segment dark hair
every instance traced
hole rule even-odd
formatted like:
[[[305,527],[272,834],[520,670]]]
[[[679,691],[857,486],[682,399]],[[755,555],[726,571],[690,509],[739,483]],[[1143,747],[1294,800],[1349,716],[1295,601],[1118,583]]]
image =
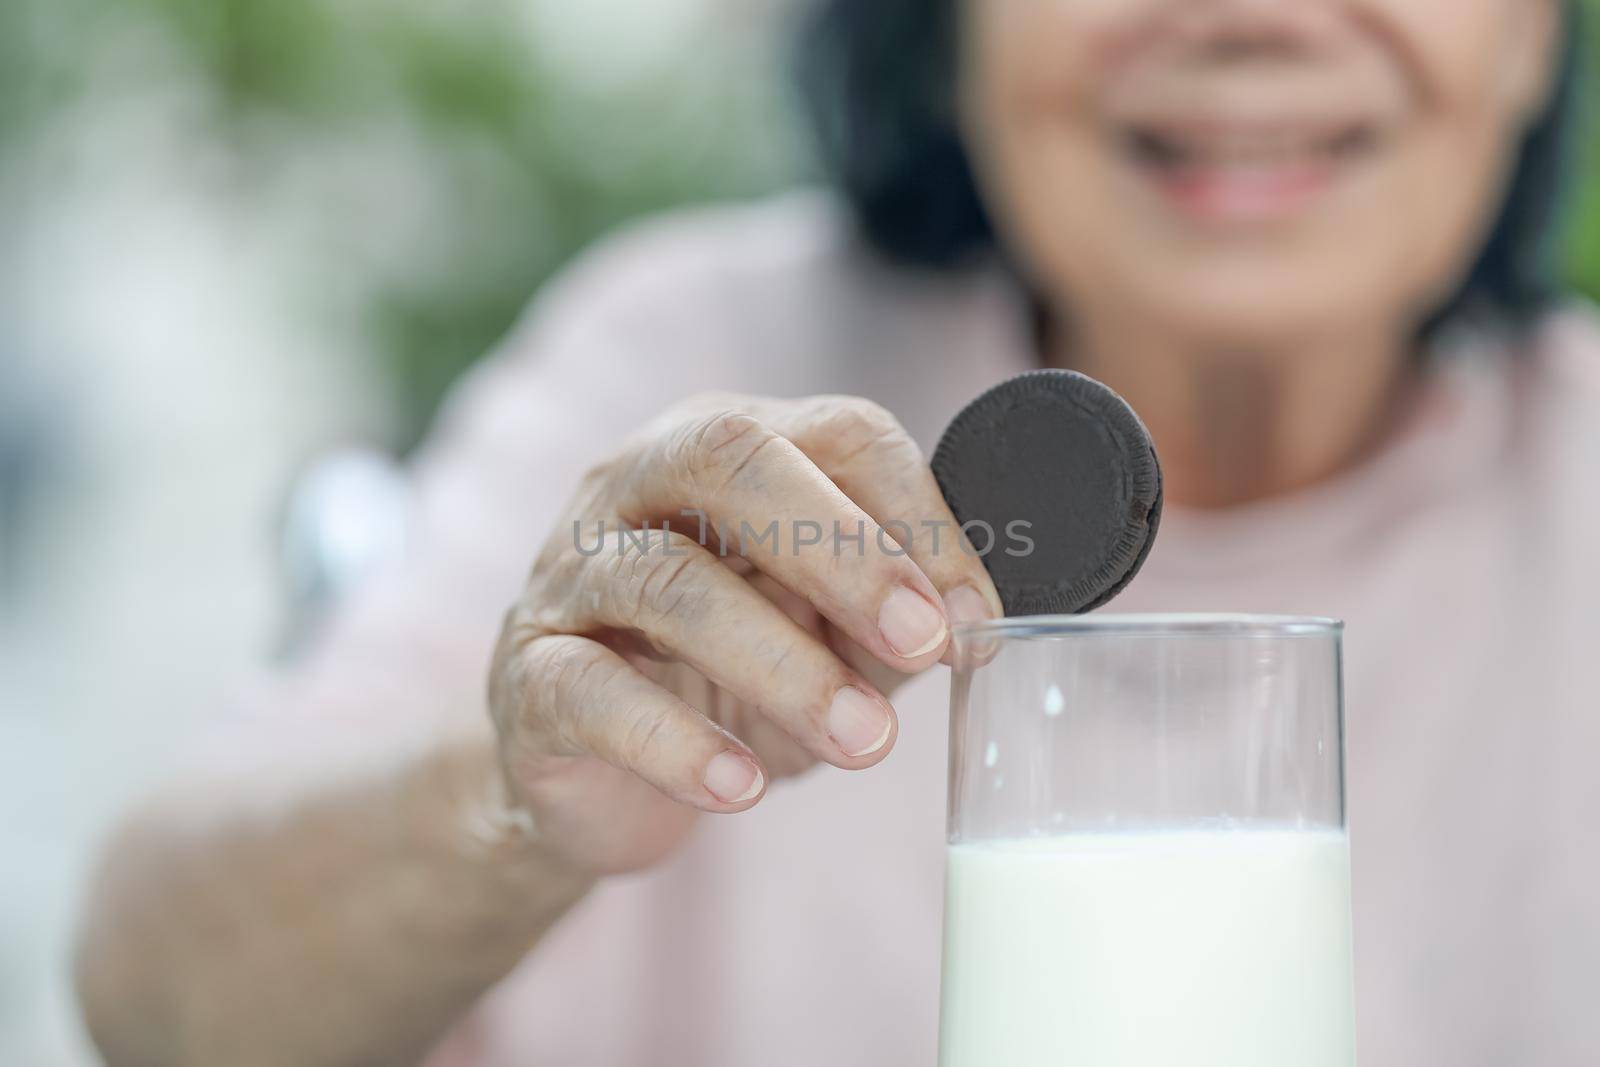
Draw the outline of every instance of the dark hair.
[[[953,92],[956,71],[956,0],[821,0],[801,39],[799,76],[802,92],[817,134],[823,165],[849,204],[868,242],[897,263],[937,268],[954,267],[996,241],[955,126]],[[1502,211],[1462,291],[1440,312],[1437,321],[1467,307],[1486,306],[1517,321],[1527,321],[1560,292],[1556,230],[1568,154],[1576,137],[1581,29],[1577,2],[1566,0],[1567,29],[1556,85],[1545,112],[1527,133]]]

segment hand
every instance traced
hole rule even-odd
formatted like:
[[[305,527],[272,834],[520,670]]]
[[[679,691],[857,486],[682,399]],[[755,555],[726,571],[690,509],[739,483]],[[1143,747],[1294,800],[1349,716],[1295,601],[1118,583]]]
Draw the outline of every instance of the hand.
[[[886,695],[901,678],[937,663],[947,651],[950,623],[1000,616],[1000,602],[980,559],[962,537],[917,446],[889,412],[850,396],[774,400],[701,397],[659,418],[586,477],[505,622],[491,670],[490,703],[512,799],[531,816],[536,843],[586,875],[618,873],[655,863],[683,839],[697,812],[738,813],[758,804],[770,782],[823,762],[848,770],[868,769],[889,754],[899,725]]]

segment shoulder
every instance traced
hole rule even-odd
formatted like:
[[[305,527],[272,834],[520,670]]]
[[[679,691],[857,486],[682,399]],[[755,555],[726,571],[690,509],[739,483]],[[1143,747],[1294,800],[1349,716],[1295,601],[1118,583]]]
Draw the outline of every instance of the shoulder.
[[[844,204],[826,192],[802,190],[744,203],[675,211],[635,222],[595,243],[539,292],[502,343],[458,385],[434,426],[439,440],[469,442],[485,453],[492,439],[503,453],[532,454],[528,426],[538,424],[548,440],[581,438],[585,426],[635,427],[684,397],[707,392],[778,396],[842,393],[867,396],[893,407],[920,440],[929,441],[960,402],[1020,366],[1027,319],[1014,282],[994,263],[978,261],[958,270],[934,271],[893,265],[865,244]]]
[[[1596,486],[1600,481],[1600,418],[1600,310],[1585,302],[1573,301],[1547,314],[1529,335],[1519,359],[1513,361],[1519,407],[1530,436],[1545,443],[1547,449],[1579,467],[1589,465],[1588,477]]]
[[[529,309],[534,316],[555,309],[644,315],[716,301],[721,287],[731,285],[747,291],[777,282],[796,282],[823,272],[845,268],[862,256],[842,205],[821,191],[796,191],[751,202],[675,210],[631,223],[596,242],[548,286]]]
[[[1574,299],[1545,316],[1532,335],[1530,352],[1535,372],[1549,392],[1579,406],[1587,406],[1592,414],[1600,403],[1600,309],[1586,301]]]
[[[549,359],[552,348],[588,348],[602,342],[612,358],[646,355],[654,361],[692,358],[725,374],[740,372],[759,388],[767,372],[791,379],[795,367],[811,366],[828,353],[867,342],[878,348],[884,335],[915,334],[923,342],[940,337],[940,321],[970,313],[985,270],[943,273],[898,267],[885,261],[861,240],[845,206],[826,191],[800,190],[745,203],[675,211],[631,224],[596,243],[544,289],[529,307],[508,345],[516,355]]]
[[[682,208],[632,221],[598,241],[569,268],[565,280],[572,285],[600,283],[614,291],[629,291],[641,294],[754,272],[787,275],[816,269],[842,267],[867,257],[844,203],[822,189],[798,189],[752,200]]]
[[[1514,360],[1516,423],[1519,455],[1528,461],[1521,472],[1531,480],[1527,488],[1542,485],[1549,491],[1563,526],[1579,537],[1584,569],[1599,578],[1592,549],[1594,538],[1600,535],[1600,312],[1587,303],[1574,302],[1548,314],[1531,335],[1521,359]]]

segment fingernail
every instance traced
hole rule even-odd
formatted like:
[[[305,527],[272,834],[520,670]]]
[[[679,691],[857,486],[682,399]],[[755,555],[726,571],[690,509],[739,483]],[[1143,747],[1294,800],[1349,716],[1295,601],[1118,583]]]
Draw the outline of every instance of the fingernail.
[[[932,651],[944,642],[947,632],[947,625],[941,612],[915,591],[902,586],[894,589],[883,603],[878,619],[880,633],[891,648],[902,658],[913,659]]]
[[[891,720],[889,714],[878,702],[859,689],[847,687],[836,692],[827,714],[826,727],[831,737],[847,757],[858,757],[877,752],[887,741],[891,731]]]
[[[979,591],[971,586],[963,586],[952,591],[944,598],[946,610],[953,625],[982,622],[992,620],[994,615],[987,601]]]
[[[704,773],[703,784],[708,791],[721,802],[732,804],[741,803],[755,797],[761,790],[764,784],[764,777],[759,767],[746,757],[734,751],[724,751],[713,758],[708,764]]]

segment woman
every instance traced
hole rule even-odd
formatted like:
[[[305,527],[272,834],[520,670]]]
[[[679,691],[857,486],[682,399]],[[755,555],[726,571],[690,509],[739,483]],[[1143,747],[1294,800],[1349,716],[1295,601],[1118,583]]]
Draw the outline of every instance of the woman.
[[[996,593],[972,557],[914,541],[904,555],[805,547],[726,558],[700,544],[684,508],[730,522],[936,522],[947,517],[920,452],[963,402],[1005,376],[1044,364],[1078,367],[1122,392],[1149,424],[1167,471],[1169,511],[1154,553],[1118,609],[1290,611],[1349,619],[1349,777],[1356,877],[1359,1036],[1364,1064],[1579,1064],[1600,1048],[1597,775],[1600,709],[1582,674],[1600,641],[1599,587],[1600,335],[1587,313],[1551,303],[1541,257],[1571,82],[1571,12],[1554,0],[1100,0],[841,3],[825,10],[812,41],[810,90],[848,209],[812,195],[661,221],[608,244],[542,297],[501,354],[465,384],[415,469],[424,510],[413,557],[346,607],[305,663],[279,679],[118,836],[87,921],[79,979],[91,1027],[111,1063],[924,1064],[933,1061],[941,897],[944,658],[950,623],[994,615]],[[657,529],[642,550],[588,553],[598,522]]]

